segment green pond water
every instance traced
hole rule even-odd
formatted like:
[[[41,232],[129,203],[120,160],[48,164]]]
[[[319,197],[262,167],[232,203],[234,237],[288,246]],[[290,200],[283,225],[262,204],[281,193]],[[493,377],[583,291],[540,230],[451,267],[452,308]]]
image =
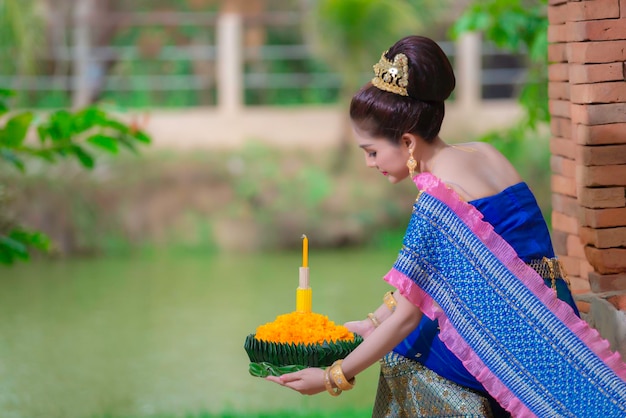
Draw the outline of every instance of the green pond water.
[[[274,320],[277,315],[294,310],[300,253],[245,255],[158,254],[63,261],[36,261],[11,267],[0,267],[0,418],[175,417],[229,412],[254,413],[288,410],[339,410],[347,408],[364,409],[373,404],[379,366],[375,365],[359,376],[355,389],[334,399],[325,393],[314,396],[305,396],[248,374],[248,357],[243,348],[244,339],[259,325]],[[309,262],[314,311],[325,314],[338,323],[361,318],[380,304],[383,293],[390,288],[381,278],[395,260],[396,250],[356,250],[318,253],[312,248]]]

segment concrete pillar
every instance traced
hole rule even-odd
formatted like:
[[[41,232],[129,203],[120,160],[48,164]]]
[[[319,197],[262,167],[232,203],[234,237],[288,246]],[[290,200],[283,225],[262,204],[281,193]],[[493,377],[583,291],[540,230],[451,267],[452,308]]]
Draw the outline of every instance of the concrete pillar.
[[[456,101],[462,109],[475,109],[479,107],[482,99],[482,87],[481,38],[479,33],[465,33],[459,37],[456,46],[456,53],[455,57],[456,67],[455,71],[457,79]]]
[[[74,70],[72,104],[74,108],[78,108],[86,106],[91,102],[91,85],[89,77],[91,37],[89,21],[92,15],[94,0],[83,0],[76,3],[73,17],[74,21],[73,42],[73,64]]]
[[[219,16],[217,24],[217,59],[216,63],[217,67],[217,96],[218,108],[222,113],[234,114],[238,113],[243,107],[244,102],[243,85],[243,56],[242,33],[242,19],[240,14],[232,12],[226,12]]]

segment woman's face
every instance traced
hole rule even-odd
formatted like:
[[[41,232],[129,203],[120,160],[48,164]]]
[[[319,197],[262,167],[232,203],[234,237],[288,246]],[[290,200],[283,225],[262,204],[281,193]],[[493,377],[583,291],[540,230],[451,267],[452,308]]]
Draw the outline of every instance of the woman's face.
[[[383,175],[387,178],[390,183],[395,184],[408,177],[409,173],[406,163],[409,158],[409,151],[407,146],[402,143],[398,145],[394,144],[385,138],[376,138],[372,137],[353,123],[352,127],[358,146],[365,152],[365,162],[368,167],[375,168]]]

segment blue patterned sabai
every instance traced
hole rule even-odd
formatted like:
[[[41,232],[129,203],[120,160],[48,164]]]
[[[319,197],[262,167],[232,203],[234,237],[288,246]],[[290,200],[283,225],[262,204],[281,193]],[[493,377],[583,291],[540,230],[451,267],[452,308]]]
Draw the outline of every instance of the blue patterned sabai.
[[[498,380],[535,415],[543,417],[551,416],[574,417],[583,416],[626,417],[626,383],[610,368],[532,292],[494,254],[448,206],[426,193],[422,193],[416,202],[404,242],[394,268],[410,278],[437,302],[456,331]]]

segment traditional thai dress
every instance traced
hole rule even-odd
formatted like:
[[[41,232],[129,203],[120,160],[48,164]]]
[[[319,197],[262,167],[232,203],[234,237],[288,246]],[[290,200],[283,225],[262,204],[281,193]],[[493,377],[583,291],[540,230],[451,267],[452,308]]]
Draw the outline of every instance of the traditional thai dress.
[[[525,183],[516,184],[493,196],[465,203],[458,195],[428,172],[414,178],[420,190],[398,259],[385,279],[426,314],[416,330],[381,361],[381,376],[373,415],[393,417],[428,417],[507,416],[505,409],[515,416],[609,416],[626,417],[626,367],[618,354],[610,352],[608,344],[580,318],[559,263],[555,261],[549,232],[533,194]],[[591,397],[585,399],[578,393],[586,393]]]

